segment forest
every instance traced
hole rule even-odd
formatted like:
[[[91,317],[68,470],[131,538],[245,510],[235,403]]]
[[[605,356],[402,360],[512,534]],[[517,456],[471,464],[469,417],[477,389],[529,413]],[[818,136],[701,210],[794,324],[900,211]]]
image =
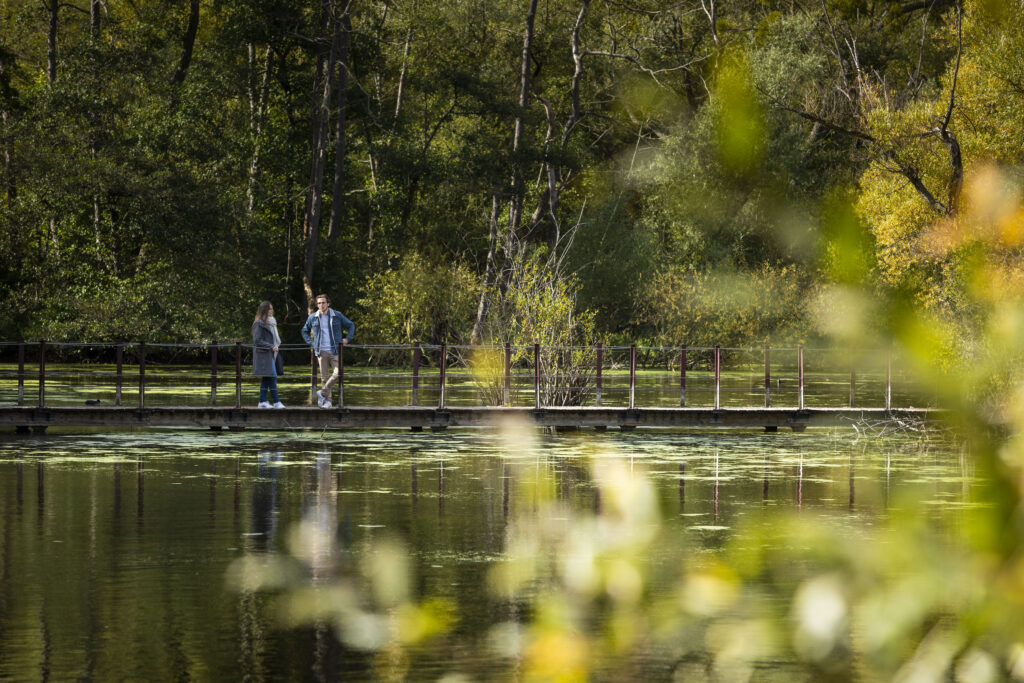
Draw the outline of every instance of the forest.
[[[360,343],[530,343],[536,339],[662,344],[782,344],[826,338],[869,344],[872,329],[892,330],[908,311],[940,322],[947,353],[971,354],[989,301],[1022,291],[1020,161],[1024,155],[1024,14],[1019,0],[521,0],[233,0],[0,0],[0,282],[0,332],[5,339],[199,341],[245,338],[259,301],[273,300],[288,343],[321,291],[355,322]]]

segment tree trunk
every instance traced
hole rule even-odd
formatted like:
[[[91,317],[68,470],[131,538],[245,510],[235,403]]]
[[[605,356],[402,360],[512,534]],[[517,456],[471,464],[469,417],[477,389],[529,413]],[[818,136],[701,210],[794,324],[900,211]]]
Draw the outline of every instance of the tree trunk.
[[[481,342],[483,322],[486,316],[491,287],[493,287],[495,254],[497,244],[499,200],[499,192],[496,186],[492,191],[492,206],[489,224],[489,243],[486,261],[484,279],[482,285],[476,318],[471,334],[470,343],[477,344]]]
[[[521,164],[518,157],[522,143],[524,124],[523,120],[528,102],[530,85],[530,61],[534,31],[534,22],[536,14],[537,0],[531,0],[527,13],[521,57],[520,88],[517,113],[514,126],[512,158],[513,169],[509,219],[509,231],[510,237],[514,237],[518,231],[525,192]]]
[[[11,146],[10,137],[8,131],[8,114],[5,108],[0,114],[0,124],[2,124],[2,132],[0,132],[0,139],[3,143],[4,184],[7,198],[10,202],[17,198],[17,186],[14,171],[14,166],[11,153]]]
[[[47,6],[49,17],[48,39],[47,48],[48,78],[48,83],[51,87],[56,80],[57,72],[57,50],[58,16],[59,4],[58,0],[51,0]]]
[[[252,74],[250,78],[250,131],[253,142],[253,150],[249,168],[247,194],[247,211],[251,215],[254,209],[256,189],[259,173],[261,135],[269,83],[271,50],[269,45],[266,49],[263,62],[263,73],[258,92],[255,88],[255,46],[249,43],[249,61]]]
[[[397,126],[398,117],[400,113],[408,70],[408,60],[410,52],[412,33],[413,35],[413,23],[411,18],[407,28],[403,52],[402,65],[397,90],[394,114],[394,123],[393,127]],[[416,6],[415,0],[412,5],[411,15],[415,16]]]
[[[100,18],[101,4],[100,0],[90,0],[90,37],[94,40],[98,37],[100,28]]]
[[[327,133],[330,115],[331,75],[334,65],[339,33],[335,30],[326,50],[321,47],[318,57],[314,83],[311,123],[311,163],[310,180],[304,217],[303,234],[305,239],[304,264],[302,275],[303,288],[307,299],[307,308],[311,313],[314,309],[313,272],[321,220],[324,167],[326,162],[327,142]],[[333,18],[333,2],[326,0],[321,8],[323,13],[321,39],[323,45]]]
[[[347,100],[349,48],[351,29],[351,18],[350,14],[351,0],[349,0],[343,13],[341,19],[337,75],[337,113],[334,180],[333,181],[331,209],[327,235],[329,240],[335,240],[340,233],[342,216],[345,168],[345,157],[347,146],[346,128],[347,124]]]
[[[185,80],[192,56],[199,20],[199,0],[190,0],[190,11],[189,20],[183,42],[182,55],[178,66],[172,80],[174,83],[181,84]]]
[[[949,184],[947,208],[947,213],[954,215],[959,211],[959,198],[963,183],[963,165],[960,146],[956,135],[947,128],[942,132],[940,138],[948,148],[951,170],[951,176]]]
[[[98,195],[94,193],[92,198],[93,212],[93,224],[95,248],[97,265],[102,268],[103,264],[103,252],[101,232],[101,213]]]

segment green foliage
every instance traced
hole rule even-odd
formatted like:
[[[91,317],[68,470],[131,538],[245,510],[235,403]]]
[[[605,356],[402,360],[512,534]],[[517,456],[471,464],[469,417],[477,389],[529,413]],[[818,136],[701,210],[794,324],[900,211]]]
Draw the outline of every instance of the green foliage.
[[[522,255],[511,264],[506,283],[492,291],[483,338],[484,344],[498,347],[515,346],[511,362],[533,365],[533,344],[540,346],[541,400],[544,405],[585,405],[593,387],[590,378],[593,368],[592,348],[596,341],[593,311],[579,311],[577,304],[578,281],[575,277],[562,274],[555,263],[542,251],[529,256]],[[494,357],[485,355],[477,359],[477,378],[491,398],[501,395],[495,388],[501,383],[503,370]]]
[[[766,343],[783,344],[806,341],[810,323],[807,311],[807,276],[791,267],[766,267],[757,272],[713,271],[705,272],[667,271],[658,273],[649,286],[645,319],[653,331],[656,343],[668,346],[688,345],[692,346],[757,344]]]
[[[360,338],[364,343],[379,344],[391,343],[408,344],[419,342],[431,344],[456,343],[466,339],[472,326],[477,304],[479,286],[473,273],[466,266],[429,261],[416,253],[405,259],[399,268],[381,273],[370,279],[366,286],[366,296],[358,302],[362,310],[360,317]]]

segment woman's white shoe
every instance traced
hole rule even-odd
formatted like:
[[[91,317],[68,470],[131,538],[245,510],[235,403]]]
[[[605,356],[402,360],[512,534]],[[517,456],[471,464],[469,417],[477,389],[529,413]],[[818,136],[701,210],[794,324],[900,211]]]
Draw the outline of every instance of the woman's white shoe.
[[[263,402],[258,403],[257,408],[260,409],[267,409],[271,408],[271,404],[267,401],[263,401]]]

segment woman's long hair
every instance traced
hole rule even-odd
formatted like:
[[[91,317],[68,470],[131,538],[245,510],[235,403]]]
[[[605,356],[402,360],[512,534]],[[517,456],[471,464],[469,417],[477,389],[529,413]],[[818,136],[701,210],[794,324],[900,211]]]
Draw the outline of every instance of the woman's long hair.
[[[260,303],[255,317],[253,322],[262,322],[266,323],[269,317],[272,306],[270,301],[266,300]]]

